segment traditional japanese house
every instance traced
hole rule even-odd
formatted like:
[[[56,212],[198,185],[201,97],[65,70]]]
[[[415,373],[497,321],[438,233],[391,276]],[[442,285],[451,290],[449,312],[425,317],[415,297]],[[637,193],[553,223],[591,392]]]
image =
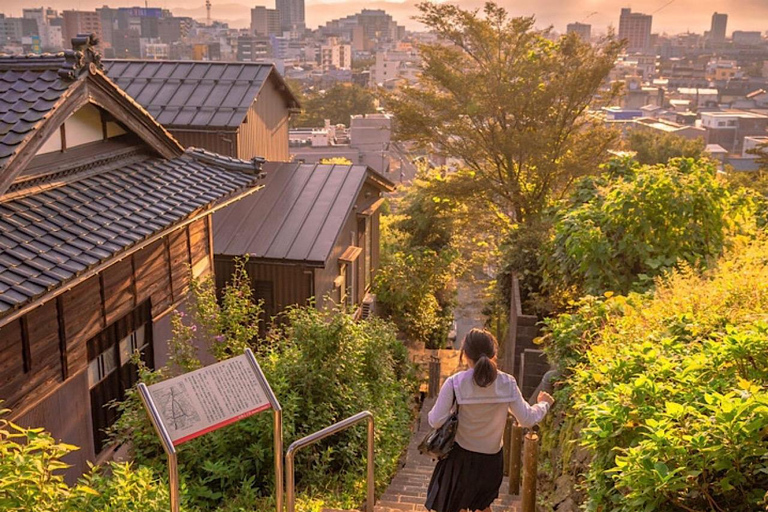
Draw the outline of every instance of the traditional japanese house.
[[[0,57],[0,398],[11,411],[11,419],[22,425],[45,427],[57,438],[82,448],[70,455],[70,478],[86,468],[86,462],[109,456],[103,430],[115,420],[115,410],[103,407],[111,400],[120,399],[136,379],[136,368],[130,358],[137,349],[149,367],[166,361],[171,311],[184,300],[190,277],[211,273],[213,263],[211,213],[258,190],[261,160],[243,161],[195,149],[185,150],[155,119],[104,74],[90,36],[73,39],[73,49],[60,56]]]
[[[247,269],[256,298],[264,301],[265,312],[270,318],[292,304],[305,304],[313,297],[318,308],[344,303],[364,314],[371,308],[370,290],[379,262],[379,209],[384,201],[383,194],[394,190],[394,184],[365,165],[327,165],[288,163],[267,163],[264,167],[266,174],[264,191],[217,212],[213,220],[215,272],[218,288],[222,286],[233,272],[235,258],[248,256]]]
[[[262,157],[271,161],[290,161],[288,141],[289,115],[300,107],[298,102],[272,64],[179,61],[105,60],[106,74],[148,111],[185,146],[199,147],[221,154],[248,160],[254,157]]]

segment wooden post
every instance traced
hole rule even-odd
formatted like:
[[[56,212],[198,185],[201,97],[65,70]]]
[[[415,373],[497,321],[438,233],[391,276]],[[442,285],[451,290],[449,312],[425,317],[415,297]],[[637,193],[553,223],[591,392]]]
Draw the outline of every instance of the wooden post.
[[[524,450],[524,470],[522,496],[522,512],[535,512],[536,508],[536,492],[538,441],[538,435],[530,431],[525,437]]]
[[[520,495],[521,468],[521,455],[523,443],[523,429],[515,421],[510,429],[509,476],[509,494],[514,495]]]
[[[503,442],[503,472],[504,476],[509,476],[509,464],[511,457],[510,453],[511,445],[511,431],[513,423],[512,415],[511,417],[508,414],[505,426]]]
[[[440,359],[436,357],[432,357],[429,363],[428,379],[428,397],[431,398],[435,397],[439,394],[440,386],[441,364]]]

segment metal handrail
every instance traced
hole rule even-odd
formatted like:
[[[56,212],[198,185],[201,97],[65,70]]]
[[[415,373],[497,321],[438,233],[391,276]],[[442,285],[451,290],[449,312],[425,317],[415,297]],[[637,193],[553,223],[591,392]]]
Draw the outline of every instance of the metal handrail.
[[[363,411],[292,443],[286,453],[285,464],[286,476],[287,512],[295,512],[295,473],[294,464],[295,454],[299,449],[310,445],[361,422],[366,419],[368,423],[367,434],[367,489],[366,512],[373,512],[374,504],[374,415],[368,411]]]

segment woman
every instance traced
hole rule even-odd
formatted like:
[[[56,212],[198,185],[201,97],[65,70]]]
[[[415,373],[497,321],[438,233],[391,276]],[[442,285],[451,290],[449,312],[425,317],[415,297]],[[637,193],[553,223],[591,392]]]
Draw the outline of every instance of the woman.
[[[434,428],[440,427],[451,414],[455,402],[459,407],[459,422],[454,446],[446,458],[437,463],[429,485],[425,506],[429,510],[440,512],[480,511],[490,512],[490,506],[498,496],[503,476],[502,440],[508,411],[512,412],[521,426],[530,427],[541,421],[554,401],[550,395],[543,392],[538,395],[536,405],[530,406],[523,398],[514,377],[497,370],[496,360],[497,342],[493,335],[482,329],[472,329],[466,336],[462,345],[462,356],[467,356],[469,369],[450,376],[442,387],[435,405],[428,415],[429,424]]]

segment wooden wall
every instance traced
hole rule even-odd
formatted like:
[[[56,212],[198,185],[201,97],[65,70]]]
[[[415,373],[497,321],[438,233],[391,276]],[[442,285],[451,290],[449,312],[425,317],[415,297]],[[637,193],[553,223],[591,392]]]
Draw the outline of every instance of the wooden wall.
[[[313,296],[313,282],[315,269],[298,265],[265,263],[257,260],[249,260],[246,267],[253,288],[257,281],[271,282],[273,294],[272,301],[274,305],[272,310],[265,312],[270,316],[280,312],[289,306],[297,304],[302,305],[306,304],[308,299]],[[216,255],[215,260],[215,272],[217,290],[221,290],[227,282],[229,282],[234,271],[234,258]]]
[[[289,118],[290,114],[283,97],[277,89],[275,80],[271,79],[266,81],[255,101],[251,106],[247,115],[245,123],[241,124],[238,136],[238,146],[239,158],[249,160],[256,156],[264,157],[269,161],[290,161],[289,140]]]
[[[197,276],[211,270],[211,235],[209,217],[205,217],[140,250],[126,256],[98,274],[78,284],[57,297],[43,304],[22,317],[0,327],[0,398],[4,401],[2,406],[13,409],[11,418],[31,415],[38,418],[33,411],[44,397],[47,401],[65,380],[75,378],[84,373],[88,363],[86,349],[87,341],[113,322],[131,311],[147,298],[151,300],[153,320],[159,317],[184,298],[188,288],[190,267]],[[56,420],[54,415],[48,413],[44,427],[56,435],[65,431],[66,415]]]
[[[188,130],[173,128],[168,129],[184,148],[191,147],[203,148],[209,151],[224,155],[231,156],[236,158],[240,157],[238,153],[238,133],[236,129],[225,131],[210,131]]]

